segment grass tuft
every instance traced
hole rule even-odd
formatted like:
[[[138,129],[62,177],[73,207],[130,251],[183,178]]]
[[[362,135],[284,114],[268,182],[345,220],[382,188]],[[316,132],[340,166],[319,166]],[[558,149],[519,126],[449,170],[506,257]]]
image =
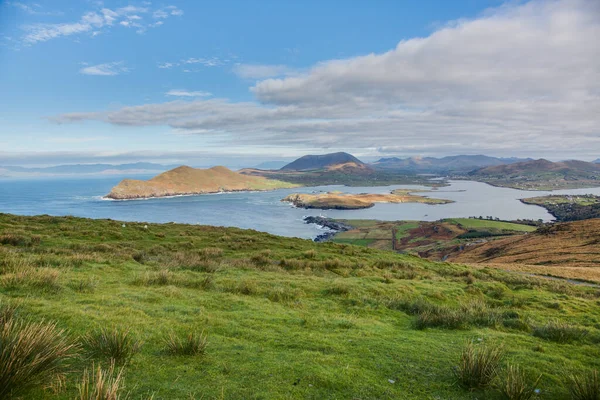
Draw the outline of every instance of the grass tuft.
[[[570,379],[570,393],[573,400],[600,400],[600,382],[597,369],[589,372],[571,376]]]
[[[111,363],[108,369],[104,369],[99,365],[96,369],[93,365],[91,370],[86,369],[83,374],[81,381],[78,385],[78,396],[76,400],[118,400],[122,398],[121,393],[123,389],[123,369],[115,370],[115,364]]]
[[[531,381],[524,371],[517,365],[508,365],[505,372],[502,377],[500,382],[497,386],[498,390],[505,399],[512,400],[528,400],[537,396],[537,385],[541,379],[541,375],[532,383]]]
[[[195,332],[192,332],[181,338],[172,332],[165,340],[166,351],[173,355],[184,355],[188,356],[193,355],[201,355],[205,354],[207,345],[208,345],[207,336],[204,332],[199,333]]]
[[[498,346],[489,346],[482,344],[476,345],[472,342],[468,342],[463,349],[461,356],[459,365],[454,368],[454,374],[459,384],[463,387],[469,390],[488,387],[498,374],[501,360],[504,356],[504,352],[502,348]]]
[[[533,335],[546,340],[561,343],[571,343],[583,339],[588,335],[588,331],[582,328],[557,320],[553,320],[544,325],[535,327],[533,330]]]
[[[58,329],[55,324],[43,322],[30,322],[10,317],[0,322],[0,399],[15,397],[22,394],[32,387],[39,386],[49,383],[75,354],[77,346],[68,341],[63,331]]]
[[[129,330],[120,330],[116,328],[110,330],[104,328],[89,334],[83,337],[83,341],[85,346],[93,356],[108,359],[117,364],[124,364],[130,361],[133,356],[138,352],[143,342],[138,340],[131,334]]]

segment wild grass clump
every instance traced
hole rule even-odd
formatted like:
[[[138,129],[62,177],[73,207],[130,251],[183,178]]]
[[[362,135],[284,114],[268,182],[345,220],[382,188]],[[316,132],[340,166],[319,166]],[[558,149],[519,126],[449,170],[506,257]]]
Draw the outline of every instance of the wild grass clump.
[[[422,311],[417,314],[413,324],[415,329],[422,330],[430,327],[434,327],[450,329],[463,329],[467,327],[468,323],[466,315],[458,310],[443,306],[437,306],[437,307]]]
[[[33,387],[49,383],[61,370],[76,353],[77,347],[67,339],[64,331],[58,329],[54,323],[38,322],[30,322],[10,317],[0,322],[0,399],[15,397],[22,394],[27,390]]]
[[[60,271],[50,268],[35,268],[27,267],[4,275],[0,279],[0,285],[8,289],[17,289],[25,287],[37,289],[44,291],[56,292],[61,290],[62,288],[59,282]]]
[[[387,305],[416,316],[414,323],[415,329],[425,329],[431,327],[450,329],[466,329],[471,326],[484,327],[496,326],[501,320],[502,316],[500,311],[489,308],[486,303],[480,300],[474,300],[460,303],[458,308],[432,303],[423,298],[419,298],[415,300],[397,300],[392,304]]]
[[[600,381],[597,370],[570,376],[570,393],[573,400],[600,400]]]
[[[74,281],[69,284],[70,287],[77,292],[84,293],[93,293],[98,285],[98,279],[91,277],[85,279],[81,279]]]
[[[468,342],[463,349],[461,356],[459,365],[454,368],[454,374],[459,384],[463,387],[470,390],[488,387],[498,374],[500,367],[500,363],[504,356],[504,352],[502,348],[498,346],[490,346],[483,344],[476,345],[472,342]]]
[[[4,234],[0,236],[0,244],[5,245],[11,245],[17,247],[28,247],[41,244],[41,238],[38,236],[28,236],[13,234]]]
[[[86,369],[83,374],[81,381],[78,385],[78,395],[76,400],[118,400],[122,398],[121,393],[123,390],[123,367],[115,372],[115,364],[111,363],[108,369],[104,369],[99,365],[96,369],[93,365],[91,370]]]
[[[540,326],[534,327],[533,331],[533,335],[540,338],[558,343],[570,343],[584,339],[588,334],[588,330],[557,320],[553,320],[544,325]]]
[[[93,356],[110,360],[116,364],[125,364],[130,361],[133,356],[140,350],[142,343],[131,334],[129,330],[120,330],[116,328],[110,329],[103,328],[95,332],[90,333],[83,337],[83,343],[90,353]]]
[[[223,253],[224,253],[223,249],[216,247],[205,247],[207,248],[200,249],[199,252],[200,256],[206,259],[213,259],[222,257]]]
[[[18,308],[18,306],[14,303],[9,303],[0,301],[0,328],[5,323],[13,319],[16,315]]]
[[[332,287],[326,288],[323,292],[323,294],[327,295],[344,296],[348,295],[350,292],[350,288],[345,284],[340,282],[336,282]]]
[[[173,284],[175,279],[173,273],[167,269],[161,269],[159,271],[138,276],[134,279],[133,284],[144,286],[163,286]]]
[[[500,381],[497,385],[497,389],[503,397],[508,400],[528,400],[535,397],[540,390],[536,388],[541,379],[541,375],[534,381],[531,380],[519,365],[508,365]]]
[[[182,337],[172,333],[165,339],[165,346],[168,353],[173,355],[192,356],[202,355],[205,354],[208,343],[207,336],[204,332],[192,332]]]
[[[274,302],[278,302],[283,303],[292,302],[296,300],[301,296],[302,292],[301,290],[295,290],[290,288],[284,287],[276,287],[269,291],[268,291],[267,295],[268,299]]]

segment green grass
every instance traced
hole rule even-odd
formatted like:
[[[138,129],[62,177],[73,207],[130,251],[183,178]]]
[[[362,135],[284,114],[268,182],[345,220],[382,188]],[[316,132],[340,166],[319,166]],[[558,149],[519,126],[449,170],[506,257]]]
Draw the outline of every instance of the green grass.
[[[396,226],[396,239],[400,240],[409,234],[407,232],[413,229],[415,229],[419,227],[419,222],[417,221],[407,221],[403,223]]]
[[[505,222],[482,219],[468,218],[454,218],[444,220],[453,223],[462,225],[465,229],[482,229],[480,228],[503,230],[525,232],[531,232],[536,230],[537,228],[534,226]]]
[[[600,309],[597,289],[488,269],[473,269],[459,265],[429,262],[415,257],[355,246],[279,237],[249,230],[186,225],[129,223],[123,229],[118,221],[49,217],[19,217],[0,214],[0,233],[41,239],[0,246],[0,303],[20,304],[16,314],[25,320],[54,322],[74,342],[83,344],[83,338],[104,328],[126,330],[143,344],[124,367],[121,375],[130,398],[179,399],[400,399],[458,399],[487,398],[492,388],[476,390],[473,394],[456,384],[453,369],[461,358],[464,342],[503,343],[506,364],[524,366],[532,376],[544,375],[539,384],[546,398],[567,398],[570,388],[564,376],[599,368]],[[105,370],[108,362],[103,354],[83,352],[91,356],[76,359],[60,380],[65,384],[35,386],[24,398],[32,399],[76,399],[85,370],[88,382],[100,363]],[[173,332],[183,340],[191,332],[204,332],[210,343],[202,356],[174,356],[165,350],[165,339]],[[530,328],[544,326],[550,321],[559,321],[588,333],[564,344],[534,336]],[[421,313],[405,306],[424,298],[439,322],[417,325]],[[450,323],[444,309],[465,319],[463,324]],[[53,271],[50,285],[38,283],[45,270]],[[9,278],[31,269],[36,273],[21,274],[17,285]]]

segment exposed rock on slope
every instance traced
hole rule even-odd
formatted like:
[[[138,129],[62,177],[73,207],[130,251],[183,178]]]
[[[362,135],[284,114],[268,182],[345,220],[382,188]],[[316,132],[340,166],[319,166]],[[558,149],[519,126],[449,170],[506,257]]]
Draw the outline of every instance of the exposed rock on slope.
[[[130,199],[160,197],[179,195],[202,194],[223,192],[268,190],[295,187],[296,185],[262,177],[242,175],[222,166],[218,166],[207,169],[197,169],[186,166],[182,166],[160,174],[148,181],[125,179],[112,189],[106,197],[113,199]]]

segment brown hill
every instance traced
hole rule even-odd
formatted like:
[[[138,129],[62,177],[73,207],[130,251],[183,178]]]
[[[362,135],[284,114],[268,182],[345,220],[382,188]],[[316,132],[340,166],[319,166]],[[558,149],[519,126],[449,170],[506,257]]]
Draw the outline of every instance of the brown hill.
[[[111,191],[106,197],[113,199],[129,199],[159,197],[178,195],[200,194],[224,192],[241,191],[269,190],[283,188],[295,187],[296,185],[262,177],[243,175],[222,166],[218,166],[207,169],[197,169],[186,166],[181,166],[158,175],[148,181],[127,179],[122,180],[117,186],[113,187]]]
[[[557,224],[539,229],[533,233],[497,240],[469,248],[463,252],[450,256],[449,260],[456,262],[488,264],[506,269],[511,269],[576,279],[585,279],[600,282],[600,219],[590,219],[588,220]]]

